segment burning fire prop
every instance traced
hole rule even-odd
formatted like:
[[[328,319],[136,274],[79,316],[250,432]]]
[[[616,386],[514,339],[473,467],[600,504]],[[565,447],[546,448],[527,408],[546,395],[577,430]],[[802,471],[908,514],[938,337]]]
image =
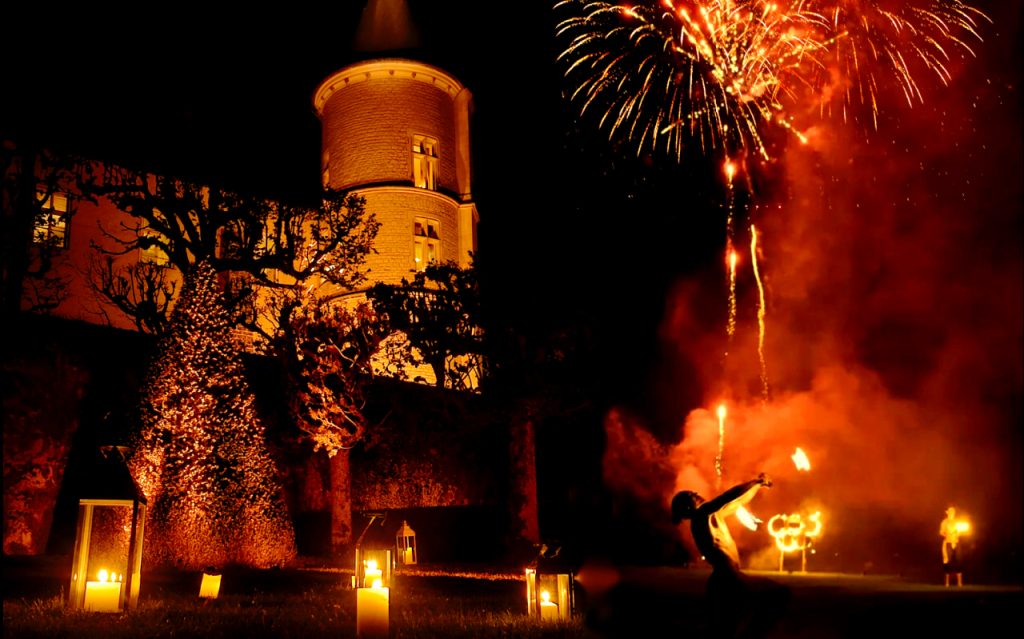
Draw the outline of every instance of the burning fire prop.
[[[779,572],[783,572],[785,554],[800,551],[801,555],[801,571],[806,573],[807,557],[807,550],[811,549],[813,555],[813,543],[822,533],[822,518],[820,510],[805,517],[799,513],[789,514],[777,514],[768,520],[767,531],[774,539],[779,552]]]
[[[797,447],[791,458],[795,466],[798,471],[809,471],[811,467],[810,462],[806,454],[801,447]]]

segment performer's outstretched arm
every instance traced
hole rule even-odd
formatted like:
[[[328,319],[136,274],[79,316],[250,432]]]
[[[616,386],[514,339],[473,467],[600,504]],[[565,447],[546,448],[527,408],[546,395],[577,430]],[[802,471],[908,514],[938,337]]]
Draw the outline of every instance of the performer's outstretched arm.
[[[709,514],[719,512],[724,516],[728,516],[750,501],[762,486],[770,487],[773,482],[763,472],[756,479],[734,486],[700,507]]]

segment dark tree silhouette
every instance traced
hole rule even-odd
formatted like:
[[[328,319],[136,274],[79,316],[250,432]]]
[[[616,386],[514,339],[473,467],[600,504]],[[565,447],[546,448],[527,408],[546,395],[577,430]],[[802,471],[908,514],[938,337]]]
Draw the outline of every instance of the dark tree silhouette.
[[[82,182],[82,190],[91,197],[104,197],[129,216],[126,222],[102,229],[108,241],[95,249],[91,280],[98,294],[137,322],[139,329],[159,333],[166,329],[166,315],[175,292],[169,270],[173,269],[187,277],[197,262],[206,261],[216,272],[228,275],[230,295],[227,300],[237,322],[263,334],[273,333],[281,324],[281,310],[295,308],[287,300],[296,287],[327,286],[333,291],[348,291],[365,281],[364,265],[380,224],[366,211],[363,198],[354,194],[325,190],[319,207],[302,207],[115,166],[104,166]],[[153,262],[119,267],[114,258],[139,249],[152,256]]]
[[[76,208],[76,201],[70,194],[84,165],[78,158],[49,151],[30,144],[4,140],[0,144],[0,167],[3,177],[0,199],[3,208],[2,229],[2,254],[3,268],[2,313],[8,318],[21,310],[34,311],[48,311],[59,305],[67,296],[67,280],[52,269],[54,259],[65,246],[66,232]]]
[[[432,264],[414,275],[411,281],[403,278],[399,285],[376,284],[370,291],[369,297],[378,313],[384,317],[392,329],[402,333],[412,348],[410,364],[428,363],[434,374],[436,386],[457,389],[475,389],[485,372],[485,363],[482,356],[483,334],[479,324],[481,312],[477,274],[474,268],[461,268],[452,261],[442,264]]]

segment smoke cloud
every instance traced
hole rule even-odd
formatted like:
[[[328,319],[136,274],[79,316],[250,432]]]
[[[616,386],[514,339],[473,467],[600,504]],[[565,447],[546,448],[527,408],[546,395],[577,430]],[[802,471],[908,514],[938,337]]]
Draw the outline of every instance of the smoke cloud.
[[[748,254],[741,256],[737,286],[741,317],[732,343],[726,342],[724,322],[708,324],[697,309],[720,303],[725,279],[720,271],[680,281],[670,293],[661,334],[666,352],[697,367],[697,378],[674,381],[702,387],[706,401],[676,425],[675,437],[657,439],[649,433],[659,429],[619,409],[608,415],[605,479],[611,491],[648,503],[654,526],[663,527],[672,493],[692,489],[707,497],[765,471],[777,481],[772,489],[760,492],[749,508],[760,517],[820,508],[825,515],[821,564],[848,570],[874,566],[905,570],[938,567],[938,527],[946,507],[953,504],[973,519],[976,556],[1020,567],[1022,478],[1021,462],[1022,340],[1021,184],[1021,130],[1011,76],[965,76],[912,109],[896,104],[884,105],[879,130],[866,133],[838,123],[815,128],[808,146],[790,146],[776,163],[772,201],[759,201],[750,215],[762,234],[760,264],[767,295],[766,362],[771,394],[762,398],[757,343],[757,295]],[[751,534],[730,523],[738,542],[758,566],[778,564],[764,530]],[[715,408],[721,401],[728,405],[721,481],[715,469],[719,432]],[[799,445],[813,464],[809,472],[798,472],[790,456]],[[1012,38],[996,43],[992,56],[1005,55]],[[745,224],[737,243],[749,247]],[[685,531],[674,533],[690,545]]]

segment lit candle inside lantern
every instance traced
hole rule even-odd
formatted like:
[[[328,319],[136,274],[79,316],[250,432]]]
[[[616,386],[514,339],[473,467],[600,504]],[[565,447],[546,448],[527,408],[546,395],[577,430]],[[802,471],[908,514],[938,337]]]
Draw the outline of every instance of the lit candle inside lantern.
[[[381,579],[376,579],[373,583],[373,587],[357,589],[356,633],[357,637],[368,639],[375,638],[387,639],[389,633],[389,595],[390,589],[381,587]]]
[[[403,552],[403,564],[409,565],[413,563],[412,547],[406,547]]]
[[[88,611],[103,612],[120,612],[120,597],[123,584],[110,578],[107,570],[101,569],[98,573],[98,581],[87,581],[86,586],[84,604],[84,609]]]
[[[375,581],[380,581],[382,578],[382,569],[378,568],[377,560],[368,560],[365,564],[363,586],[365,588],[372,587]]]
[[[546,591],[541,591],[540,616],[542,620],[558,620],[558,605],[555,603],[550,601],[550,593]]]

